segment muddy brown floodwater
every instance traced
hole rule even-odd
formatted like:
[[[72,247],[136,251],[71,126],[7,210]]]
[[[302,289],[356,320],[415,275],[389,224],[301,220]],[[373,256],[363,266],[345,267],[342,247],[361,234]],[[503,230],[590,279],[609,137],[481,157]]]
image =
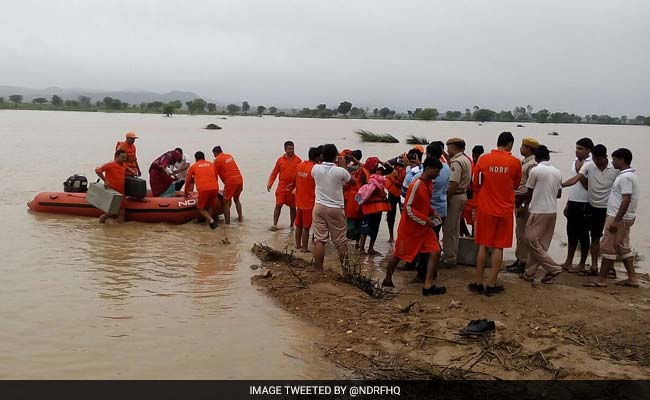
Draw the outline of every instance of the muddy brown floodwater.
[[[526,124],[518,129],[515,124],[446,122],[292,119],[269,117],[229,117],[226,121],[207,116],[175,116],[169,119],[156,115],[24,111],[0,111],[0,166],[4,187],[0,195],[0,252],[1,256],[0,313],[3,327],[0,338],[0,378],[145,378],[160,379],[183,378],[331,378],[348,376],[348,371],[335,365],[317,349],[323,331],[284,311],[250,283],[251,265],[260,262],[250,251],[252,243],[263,242],[281,249],[291,242],[289,230],[269,233],[274,196],[266,192],[266,181],[285,140],[295,140],[297,153],[304,157],[309,146],[330,141],[342,148],[362,148],[365,156],[391,157],[411,147],[405,144],[360,144],[354,132],[357,128],[390,133],[403,140],[409,134],[443,140],[454,135],[465,138],[470,147],[479,143],[490,149],[500,131],[511,130],[518,141],[524,136],[533,136],[560,153],[552,155],[552,161],[566,176],[576,139],[587,135],[611,149],[627,146],[635,153],[634,167],[638,168],[643,192],[632,236],[633,245],[641,256],[648,255],[650,231],[643,229],[649,221],[645,210],[648,162],[640,151],[650,144],[649,127]],[[95,219],[28,213],[26,204],[37,192],[62,190],[62,181],[76,172],[92,178],[94,167],[111,159],[116,141],[129,129],[138,133],[138,157],[144,170],[157,155],[180,145],[189,155],[200,149],[208,154],[216,143],[235,156],[244,175],[244,224],[233,223],[228,232],[232,245],[219,244],[220,234],[195,223],[181,225],[130,223],[99,225]],[[559,217],[551,252],[556,258],[563,259],[564,219]],[[383,223],[377,247],[384,255],[390,251]],[[212,121],[224,127],[217,131],[201,129]],[[285,209],[280,222],[286,227],[289,219]],[[373,260],[376,268],[383,268],[383,258]],[[558,131],[560,136],[546,136],[549,131]],[[642,260],[640,268],[649,271]]]

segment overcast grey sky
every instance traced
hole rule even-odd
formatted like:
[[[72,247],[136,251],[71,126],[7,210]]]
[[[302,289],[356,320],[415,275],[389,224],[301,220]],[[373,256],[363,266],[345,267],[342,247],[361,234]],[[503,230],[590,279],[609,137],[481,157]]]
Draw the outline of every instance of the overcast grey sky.
[[[567,0],[513,1],[509,0],[333,1],[248,0],[244,1],[92,0],[0,0],[0,56],[0,84],[36,87],[59,86],[101,89],[190,90],[223,103],[247,100],[253,105],[314,106],[322,101],[332,106],[343,100],[370,106],[388,106],[402,110],[431,105],[441,110],[460,109],[476,105],[500,110],[522,105],[581,113],[607,113],[632,116],[650,114],[650,0],[585,1]]]

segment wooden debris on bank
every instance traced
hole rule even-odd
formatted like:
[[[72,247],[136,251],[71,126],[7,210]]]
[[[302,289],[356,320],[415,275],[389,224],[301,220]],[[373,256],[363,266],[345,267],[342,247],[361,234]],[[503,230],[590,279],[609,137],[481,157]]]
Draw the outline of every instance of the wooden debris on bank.
[[[293,256],[293,250],[289,251],[288,246],[284,252],[274,249],[262,243],[254,243],[252,249],[253,253],[264,262],[282,262],[286,263],[290,266],[304,268],[310,264],[308,261]]]
[[[350,257],[349,252],[345,258],[342,267],[342,275],[338,277],[338,280],[352,285],[360,289],[371,297],[377,299],[393,298],[397,293],[388,292],[383,290],[380,283],[372,280],[371,277],[362,273],[361,262],[359,259],[353,262]]]

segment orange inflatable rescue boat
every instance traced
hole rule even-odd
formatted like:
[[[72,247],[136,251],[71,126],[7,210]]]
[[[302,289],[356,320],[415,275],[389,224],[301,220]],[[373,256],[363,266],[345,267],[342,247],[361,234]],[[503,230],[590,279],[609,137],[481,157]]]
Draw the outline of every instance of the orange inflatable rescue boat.
[[[149,191],[146,198],[139,199],[127,197],[125,201],[126,212],[125,217],[127,221],[152,222],[164,222],[182,224],[198,218],[200,215],[197,208],[198,194],[192,192],[190,197],[184,197],[183,192],[176,192],[176,197],[151,197],[151,192]],[[27,204],[30,210],[37,212],[65,214],[92,217],[99,217],[103,212],[89,203],[86,198],[86,193],[62,192],[42,192],[36,195],[34,199]],[[212,206],[214,217],[224,211],[220,195]]]

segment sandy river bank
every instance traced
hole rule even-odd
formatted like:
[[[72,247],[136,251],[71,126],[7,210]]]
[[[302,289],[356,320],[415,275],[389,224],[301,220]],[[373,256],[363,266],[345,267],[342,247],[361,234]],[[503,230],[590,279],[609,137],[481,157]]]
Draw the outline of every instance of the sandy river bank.
[[[322,354],[357,377],[368,378],[527,379],[650,379],[650,336],[646,333],[650,320],[650,279],[644,274],[642,288],[636,289],[612,285],[603,289],[582,288],[585,278],[567,274],[558,284],[533,286],[511,274],[503,273],[506,292],[502,295],[489,298],[470,293],[465,287],[473,275],[473,268],[461,267],[440,270],[439,277],[449,290],[445,296],[420,297],[421,283],[415,281],[415,272],[398,271],[396,275],[397,292],[382,299],[373,298],[355,286],[341,280],[340,271],[327,270],[325,274],[317,274],[307,259],[257,245],[252,249],[262,261],[252,281],[285,309],[321,329],[322,333],[315,346]],[[471,319],[485,318],[497,321],[496,332],[479,340],[463,339],[457,334]]]

